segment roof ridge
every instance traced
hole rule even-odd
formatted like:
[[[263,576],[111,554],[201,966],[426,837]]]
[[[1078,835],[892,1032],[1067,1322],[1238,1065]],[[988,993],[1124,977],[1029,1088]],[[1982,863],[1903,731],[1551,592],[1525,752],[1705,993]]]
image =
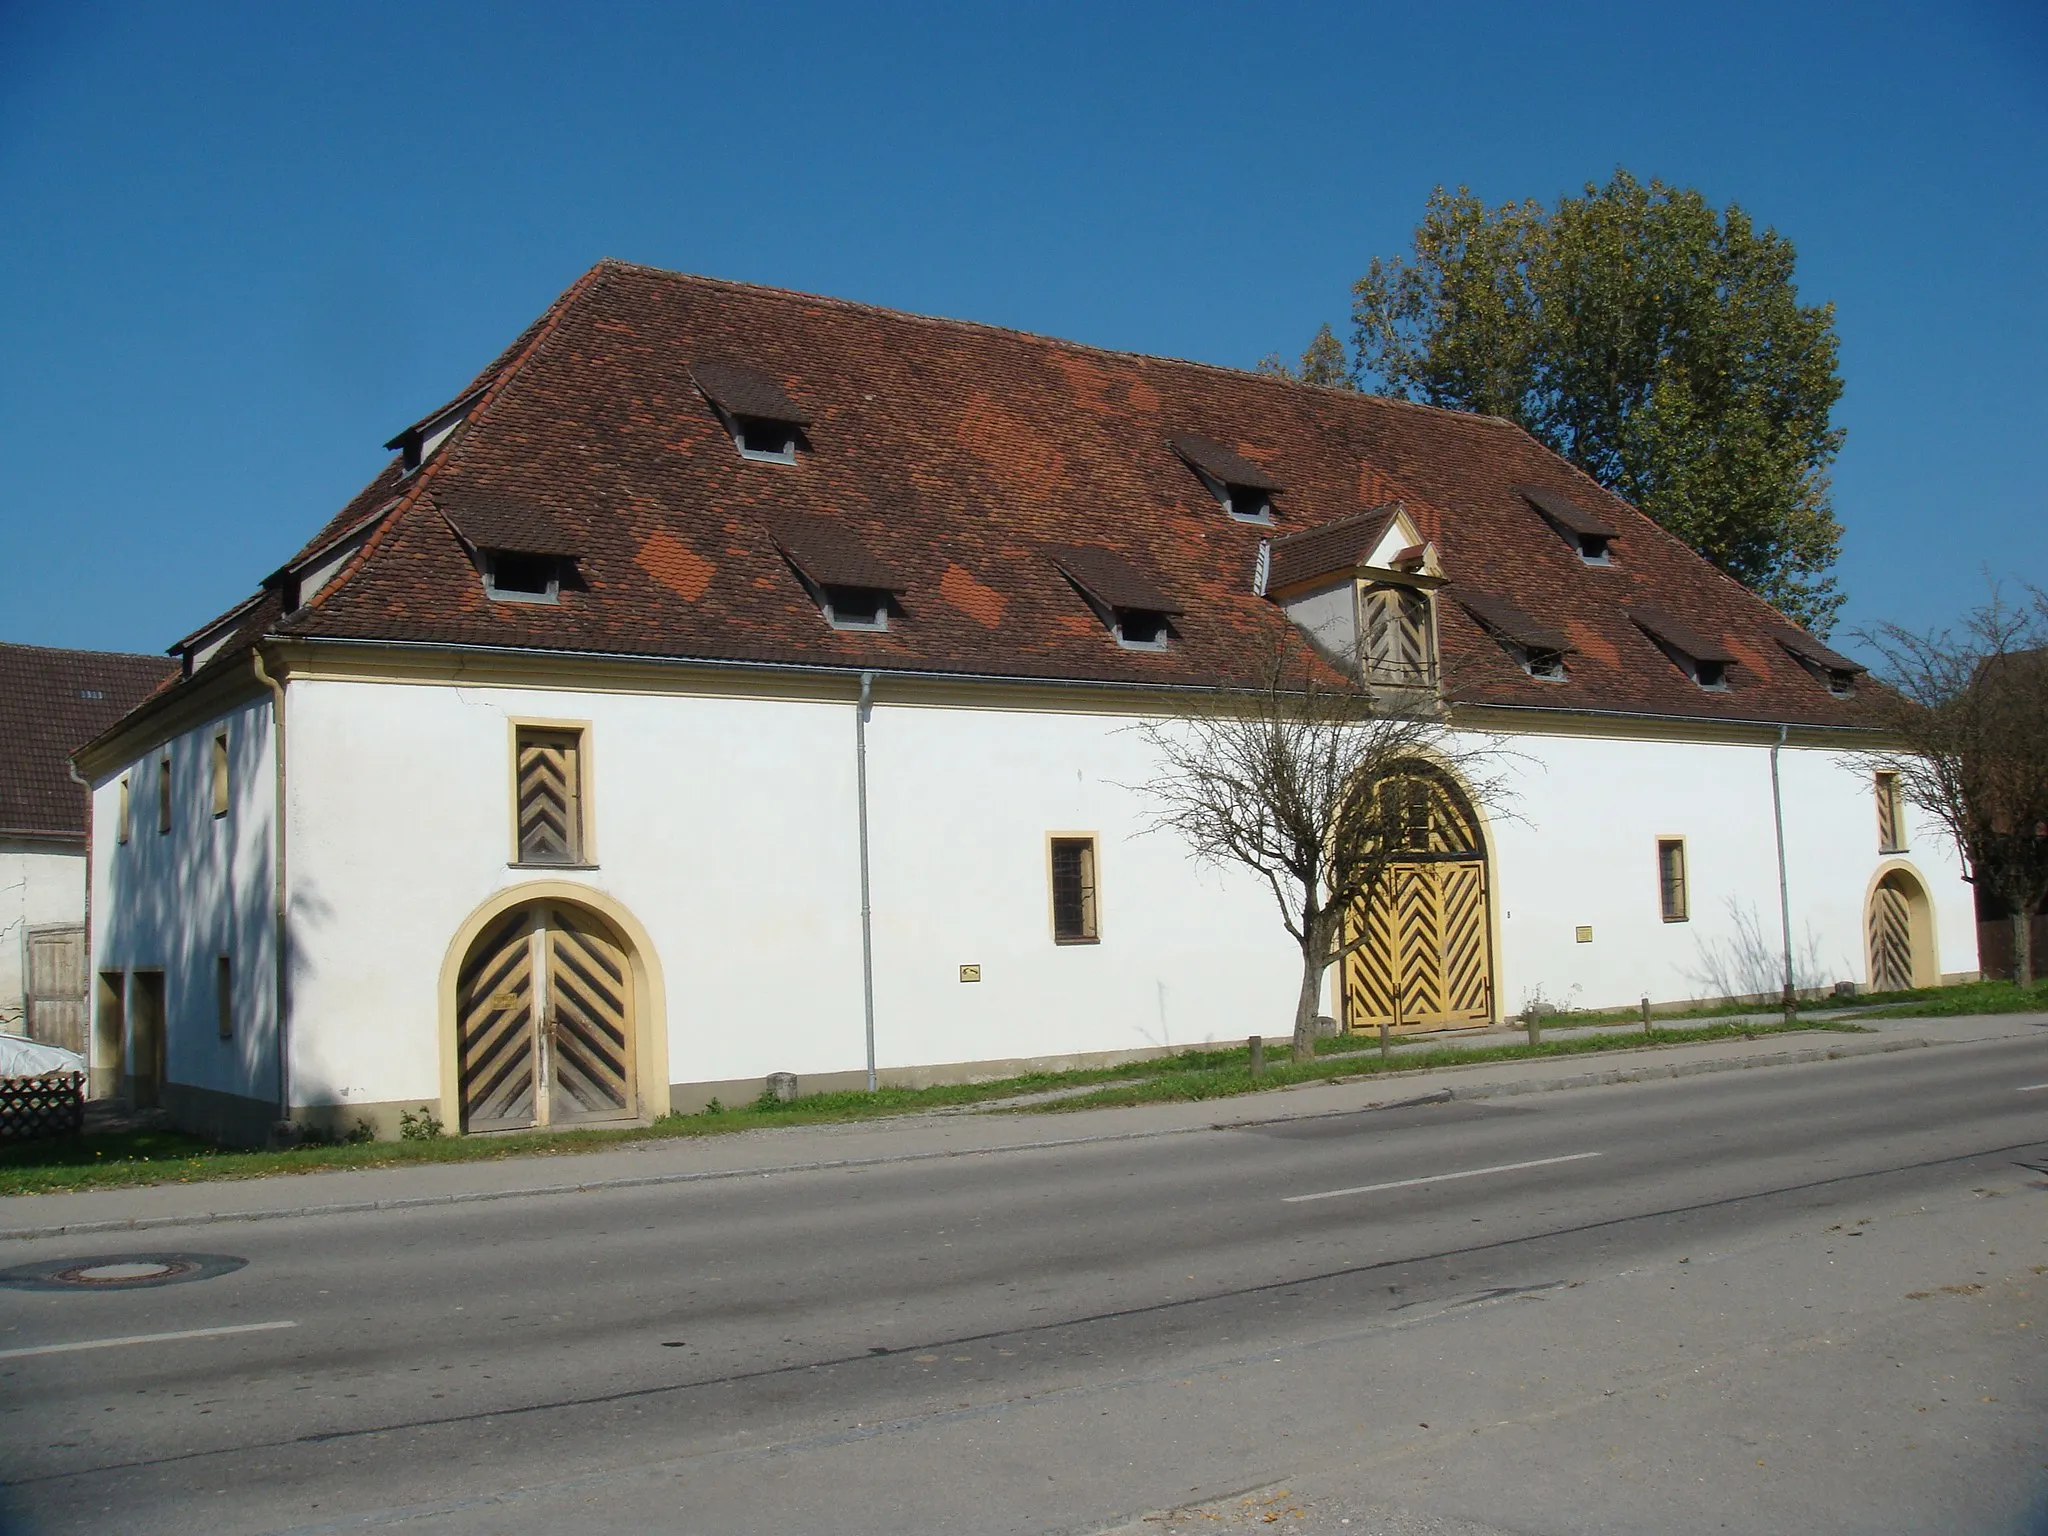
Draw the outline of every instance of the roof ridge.
[[[1521,429],[1519,424],[1505,417],[1418,402],[1347,387],[1315,384],[1199,359],[1101,345],[991,322],[937,315],[785,287],[674,270],[605,256],[596,266],[650,278],[803,301],[930,326],[1006,336],[1020,340],[1115,359],[1171,365],[1225,375],[1283,389],[1307,389],[1372,405],[1384,404],[1462,422],[1472,422]]]
[[[519,353],[501,365],[492,379],[475,392],[476,401],[445,448],[431,457],[414,472],[410,485],[376,514],[364,520],[375,522],[357,554],[303,606],[318,610],[329,596],[341,590],[365,567],[393,527],[455,458],[472,435],[475,425],[544,346],[574,303],[597,286],[610,263],[603,259],[584,271],[522,335],[530,339]]]
[[[158,666],[168,665],[162,653],[146,653],[88,648],[40,645],[30,642],[0,641],[0,652],[19,652],[32,651],[54,656],[61,655],[102,658],[117,657],[149,662]]]

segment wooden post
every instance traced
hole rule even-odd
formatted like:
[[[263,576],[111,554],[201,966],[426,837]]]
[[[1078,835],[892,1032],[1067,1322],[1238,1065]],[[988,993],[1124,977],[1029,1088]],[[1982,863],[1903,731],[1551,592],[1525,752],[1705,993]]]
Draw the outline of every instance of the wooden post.
[[[1250,1074],[1254,1077],[1262,1076],[1264,1071],[1263,1038],[1254,1034],[1248,1041],[1249,1050]]]
[[[1382,1020],[1378,1027],[1380,1056],[1383,1062],[1390,1060],[1390,1026],[1387,1020]],[[1392,999],[1393,1026],[1397,1028],[1400,1022],[1401,998],[1401,989],[1397,982],[1393,989]]]
[[[1533,1046],[1541,1044],[1540,1010],[1538,1006],[1532,1003],[1525,1012],[1525,1021],[1528,1043]]]
[[[1652,1020],[1650,1000],[1645,995],[1641,1001],[1641,1018],[1643,1030],[1646,1035],[1652,1032]]]

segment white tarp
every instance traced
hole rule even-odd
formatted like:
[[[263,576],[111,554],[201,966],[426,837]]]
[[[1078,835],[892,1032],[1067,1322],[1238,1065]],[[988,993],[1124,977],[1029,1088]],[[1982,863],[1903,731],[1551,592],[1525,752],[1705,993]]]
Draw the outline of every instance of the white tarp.
[[[0,1077],[32,1077],[55,1073],[85,1072],[86,1061],[79,1054],[17,1036],[0,1034]]]

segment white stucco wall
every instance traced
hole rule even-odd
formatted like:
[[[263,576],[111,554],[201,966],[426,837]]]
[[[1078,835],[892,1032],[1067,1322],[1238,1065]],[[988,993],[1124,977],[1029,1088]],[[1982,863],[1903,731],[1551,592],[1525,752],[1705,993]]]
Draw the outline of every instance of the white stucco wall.
[[[270,702],[250,702],[177,736],[161,747],[94,784],[92,962],[97,973],[161,970],[165,976],[166,1080],[254,1099],[275,1098],[272,840],[275,796]],[[212,815],[212,749],[216,733],[228,732],[230,805],[225,816]],[[224,1040],[218,1030],[217,959],[230,957],[233,994],[233,1033]],[[158,831],[157,762],[166,751],[172,760],[172,821],[169,833]],[[131,781],[129,841],[118,842],[120,781]],[[116,1066],[95,1056],[94,1067]]]
[[[300,1104],[432,1103],[444,1097],[441,980],[457,930],[500,892],[540,878],[582,884],[622,906],[645,931],[665,989],[668,1081],[682,1085],[859,1071],[864,1064],[853,706],[847,702],[301,680],[289,685],[293,1100]],[[878,1065],[887,1070],[1286,1035],[1299,964],[1263,883],[1242,872],[1197,869],[1170,835],[1142,833],[1143,739],[1115,716],[882,702],[868,726]],[[1768,751],[1764,747],[1521,735],[1513,804],[1491,822],[1499,927],[1496,1004],[1610,1005],[1706,994],[1704,953],[1730,936],[1730,901],[1751,912],[1773,951],[1779,930]],[[168,839],[155,833],[151,759],[138,770],[133,843],[95,852],[119,897],[95,913],[100,966],[161,965],[169,972],[173,1079],[261,1097],[274,1090],[269,1041],[269,706],[257,703],[234,715],[236,807],[225,827],[204,816],[207,725],[174,743],[180,822]],[[1819,963],[1813,981],[1864,980],[1863,899],[1879,861],[1870,782],[1823,751],[1787,749],[1783,761],[1794,937]],[[514,720],[587,724],[591,869],[530,869],[513,865],[510,755]],[[1052,942],[1046,838],[1056,832],[1098,836],[1100,944],[1066,947]],[[1910,857],[1935,898],[1944,970],[1975,968],[1970,896],[1929,827],[1915,826]],[[1655,850],[1660,835],[1687,839],[1691,920],[1661,921]],[[231,945],[247,1028],[226,1045],[214,1040],[210,966]],[[112,826],[112,780],[100,788],[102,826]]]
[[[1493,826],[1502,941],[1498,1002],[1509,1013],[1526,1007],[1538,991],[1549,1005],[1599,1007],[1712,995],[1710,952],[1731,948],[1740,912],[1753,919],[1774,957],[1782,951],[1769,750],[1765,747],[1520,735],[1510,747],[1530,761],[1515,775],[1517,794]],[[1789,748],[1780,753],[1793,944],[1801,985],[1868,981],[1863,925],[1867,885],[1880,864],[1874,794],[1869,776],[1830,751]],[[1941,970],[1975,970],[1975,927],[1970,895],[1952,856],[1929,825],[1914,823],[1908,860],[1924,878],[1937,914]],[[1666,836],[1685,839],[1690,902],[1687,922],[1665,923],[1660,905],[1656,844]],[[1593,928],[1591,943],[1575,941],[1580,925]]]
[[[0,839],[0,1032],[24,1033],[26,1025],[26,936],[33,928],[82,925],[85,919],[86,857],[82,851],[68,851],[46,843]]]

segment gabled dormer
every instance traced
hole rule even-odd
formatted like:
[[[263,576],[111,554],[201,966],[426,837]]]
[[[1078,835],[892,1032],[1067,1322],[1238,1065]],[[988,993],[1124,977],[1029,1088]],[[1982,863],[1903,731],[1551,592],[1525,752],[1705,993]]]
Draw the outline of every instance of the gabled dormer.
[[[1433,592],[1445,579],[1438,553],[1398,502],[1271,542],[1266,563],[1267,593],[1324,653],[1374,686],[1401,688],[1435,687],[1438,669]]]
[[[578,561],[580,540],[550,510],[527,498],[483,488],[457,485],[435,492],[434,502],[463,545],[481,579],[485,596],[494,603],[557,604],[564,589],[580,588]]]

